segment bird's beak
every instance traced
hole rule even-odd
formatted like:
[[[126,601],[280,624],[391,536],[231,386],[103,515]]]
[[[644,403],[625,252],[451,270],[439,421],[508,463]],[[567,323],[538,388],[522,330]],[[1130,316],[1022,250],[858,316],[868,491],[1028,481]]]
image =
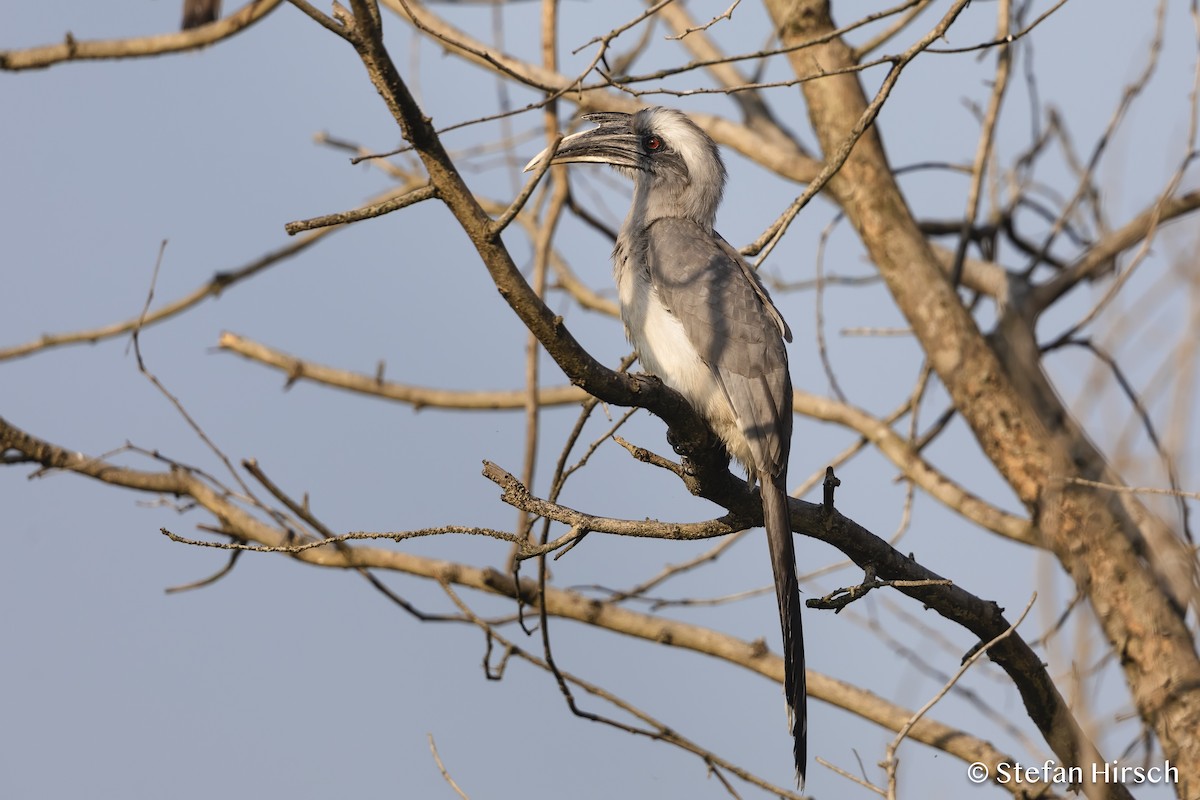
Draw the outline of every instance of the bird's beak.
[[[584,119],[597,123],[598,127],[564,137],[551,156],[551,147],[544,150],[532,159],[524,168],[526,172],[540,168],[548,157],[551,164],[582,163],[597,163],[632,169],[641,169],[641,154],[638,136],[633,131],[630,124],[631,115],[617,112],[605,112],[584,115]]]

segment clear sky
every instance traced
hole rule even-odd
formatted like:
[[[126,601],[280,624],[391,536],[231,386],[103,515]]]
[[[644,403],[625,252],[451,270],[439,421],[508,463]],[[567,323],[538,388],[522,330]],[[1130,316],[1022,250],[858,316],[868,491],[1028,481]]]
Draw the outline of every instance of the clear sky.
[[[483,677],[484,637],[472,626],[417,623],[351,573],[317,570],[283,557],[247,554],[230,575],[207,589],[170,595],[162,590],[215,572],[226,555],[168,542],[159,527],[196,537],[207,516],[73,476],[0,468],[0,798],[452,797],[427,747],[431,733],[450,772],[471,798],[723,797],[695,757],[571,717],[549,675],[515,663],[498,683]],[[382,152],[399,146],[399,134],[350,47],[286,4],[250,30],[206,50],[148,59],[76,63],[0,76],[0,346],[130,318],[141,312],[164,239],[155,306],[287,243],[285,222],[354,207],[393,185],[387,176],[313,140],[321,132]],[[516,516],[479,472],[483,458],[519,473],[523,428],[519,412],[479,415],[407,407],[302,383],[285,391],[281,374],[215,349],[227,330],[315,361],[370,373],[382,359],[390,379],[444,388],[520,388],[525,336],[444,208],[428,203],[348,228],[185,315],[145,331],[140,342],[149,367],[235,463],[250,457],[337,530],[403,530],[450,524],[511,528]],[[780,687],[732,666],[552,620],[562,668],[599,682],[736,762],[788,786],[789,750]],[[92,455],[134,445],[218,472],[222,466],[137,366],[126,337],[0,362],[0,416],[38,436]],[[1040,101],[1060,108],[1080,149],[1089,153],[1126,85],[1145,67],[1153,15],[1115,0],[1072,0],[1038,30],[1031,53]],[[1184,4],[1171,3],[1158,77],[1137,101],[1099,172],[1114,227],[1150,204],[1184,153],[1196,41]],[[894,593],[840,614],[807,614],[810,665],[916,709],[941,686],[867,630],[901,610],[932,626],[950,645],[905,624],[887,630],[947,674],[973,641]],[[968,102],[985,103],[993,55],[918,58],[879,118],[893,164],[971,160],[978,126]],[[919,494],[902,550],[1015,614],[1039,576],[1051,610],[1066,590],[1045,561],[967,526]],[[830,290],[825,324],[840,384],[854,403],[882,415],[903,401],[920,360],[908,339],[840,335],[843,329],[903,324],[881,289]],[[178,0],[114,4],[48,0],[3,4],[0,51],[56,42],[162,34],[178,27]],[[569,506],[622,518],[707,519],[715,510],[610,444],[563,498]],[[497,107],[497,83],[390,22],[387,41],[395,60],[438,125],[476,118]],[[706,548],[593,536],[552,568],[559,585],[629,586]],[[718,225],[735,245],[753,240],[800,189],[729,153],[730,183]],[[869,455],[842,470],[841,509],[885,537],[901,524],[904,493],[891,466]],[[889,734],[814,701],[810,753],[854,771],[856,751],[872,770]],[[518,2],[496,15],[487,4],[435,4],[439,14],[523,57],[536,60],[536,2]],[[717,596],[768,584],[767,551],[753,534],[705,572],[672,585],[669,596]],[[564,73],[583,66],[593,50],[569,51],[637,15],[639,3],[567,0],[562,7]],[[977,732],[1021,756],[1044,760],[1047,749],[1027,723],[1025,742],[1002,724],[1023,719],[1018,697],[998,670],[984,665],[972,686],[998,713]],[[1150,309],[1168,332],[1185,325],[1187,294],[1160,290],[1198,231],[1189,219],[1158,240],[1142,293],[1165,293]],[[817,240],[835,213],[820,200],[806,211],[764,268],[772,279],[811,280]],[[931,797],[1002,797],[1006,792],[966,785],[959,761],[909,743],[905,780]],[[774,602],[763,596],[744,603],[666,613],[778,647]],[[831,391],[816,356],[812,293],[779,293],[796,338],[791,354],[795,384],[817,394]],[[958,427],[931,451],[950,475],[1010,510],[1015,501]],[[1128,445],[1131,481],[1158,482],[1117,400],[1085,404],[1102,446]],[[550,297],[580,341],[609,365],[628,351],[618,324],[557,296]],[[538,135],[511,146],[508,162],[484,155],[466,175],[477,191],[504,202],[514,194],[519,166],[543,146]],[[949,220],[965,206],[966,180],[913,174],[903,182],[922,218]],[[798,418],[791,484],[798,485],[855,437]],[[491,540],[445,537],[402,544],[408,551],[480,565],[502,565],[508,549]],[[573,225],[571,264],[590,285],[610,292],[607,242]],[[713,31],[731,52],[763,46],[763,11],[748,0]],[[1024,59],[997,146],[1004,164],[1029,144]],[[581,179],[579,195],[610,223],[624,215],[625,186],[597,170]],[[843,223],[831,236],[825,269],[845,276],[871,273]],[[945,45],[973,45],[994,31],[995,3],[973,2]],[[541,492],[575,410],[547,411],[536,491]],[[452,609],[437,585],[392,575],[390,586],[425,611]],[[1062,395],[1084,400],[1090,362],[1072,355],[1056,362]],[[810,763],[810,790],[822,797],[870,797],[865,791]],[[769,95],[781,119],[812,143],[794,88]],[[648,98],[688,110],[739,115],[726,96]],[[494,123],[447,135],[450,148],[498,142],[508,131]],[[951,724],[980,725],[969,700],[951,696],[932,715]],[[800,540],[801,573],[842,560],[826,545]],[[668,453],[658,421],[640,418],[624,435]],[[1124,708],[1116,673],[1090,699],[1102,715]],[[657,31],[643,64],[673,64],[686,57]],[[859,579],[845,568],[805,583],[810,597]],[[530,262],[528,243],[514,227],[505,237],[522,266]],[[1086,311],[1093,294],[1065,304],[1058,327]],[[1062,193],[1066,168],[1053,159],[1042,178]],[[509,613],[509,605],[467,593],[480,612]],[[692,2],[692,15],[706,21],[729,3]],[[1132,358],[1131,376],[1144,385],[1156,364]],[[564,376],[543,358],[543,383],[560,386]],[[512,132],[535,130],[537,114],[514,118]],[[886,50],[896,53],[928,27],[920,24]],[[125,452],[121,462],[155,469],[150,459]],[[514,89],[512,106],[534,98]],[[1153,331],[1136,340],[1153,352]]]

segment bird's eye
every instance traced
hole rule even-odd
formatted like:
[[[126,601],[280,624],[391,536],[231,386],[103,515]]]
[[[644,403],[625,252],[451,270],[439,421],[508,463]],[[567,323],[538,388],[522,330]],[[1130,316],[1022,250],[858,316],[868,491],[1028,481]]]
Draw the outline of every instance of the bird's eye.
[[[643,138],[644,147],[649,152],[658,152],[664,148],[664,143],[662,139],[655,135],[649,135]]]

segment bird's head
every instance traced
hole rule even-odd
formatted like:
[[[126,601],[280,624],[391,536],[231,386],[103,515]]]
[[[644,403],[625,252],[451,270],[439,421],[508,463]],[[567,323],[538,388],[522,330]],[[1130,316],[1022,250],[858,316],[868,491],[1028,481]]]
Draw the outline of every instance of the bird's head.
[[[702,129],[680,111],[655,106],[632,114],[609,112],[585,114],[583,119],[596,123],[597,127],[564,137],[551,158],[549,148],[530,161],[525,170],[537,169],[549,156],[551,164],[596,163],[611,165],[633,178],[635,184],[634,211],[645,225],[660,217],[682,217],[711,228],[723,192],[726,172],[716,144]]]

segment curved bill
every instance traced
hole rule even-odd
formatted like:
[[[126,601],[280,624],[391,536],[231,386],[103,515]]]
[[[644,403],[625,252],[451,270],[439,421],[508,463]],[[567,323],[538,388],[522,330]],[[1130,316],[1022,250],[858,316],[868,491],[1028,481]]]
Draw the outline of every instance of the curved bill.
[[[598,127],[570,135],[562,139],[556,151],[551,154],[551,147],[544,150],[532,159],[524,168],[526,172],[539,168],[548,157],[551,164],[582,163],[599,163],[623,168],[642,169],[640,138],[631,128],[632,115],[616,112],[603,112],[584,115],[584,119],[598,123]]]

